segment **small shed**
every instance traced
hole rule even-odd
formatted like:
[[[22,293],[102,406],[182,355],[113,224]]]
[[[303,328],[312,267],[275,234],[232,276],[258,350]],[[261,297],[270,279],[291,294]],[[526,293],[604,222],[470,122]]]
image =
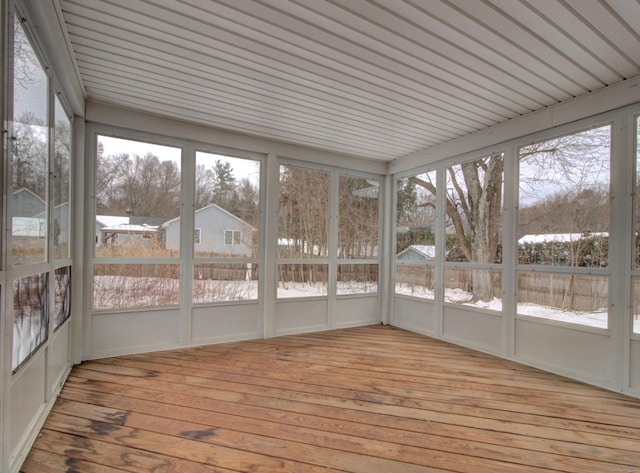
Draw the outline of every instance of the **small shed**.
[[[409,247],[397,254],[396,261],[405,261],[418,262],[423,261],[434,260],[436,255],[436,245],[410,245]]]
[[[95,225],[95,242],[97,246],[100,246],[106,242],[102,241],[105,234],[102,231],[102,229],[110,227],[114,227],[125,224],[129,224],[130,220],[128,216],[119,216],[101,215],[97,215]]]
[[[140,247],[151,247],[157,241],[158,227],[144,224],[143,225],[123,224],[101,228],[102,237],[101,238],[102,244],[107,245],[122,246],[126,245]]]

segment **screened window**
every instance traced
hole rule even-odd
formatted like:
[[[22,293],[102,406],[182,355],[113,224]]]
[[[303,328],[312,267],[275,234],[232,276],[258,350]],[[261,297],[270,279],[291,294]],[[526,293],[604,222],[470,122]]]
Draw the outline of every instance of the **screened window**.
[[[289,298],[327,296],[328,292],[328,264],[315,264],[311,263],[297,264],[278,264],[278,279],[277,298]]]
[[[41,263],[47,261],[48,217],[48,196],[47,187],[49,168],[48,161],[49,125],[48,114],[49,80],[17,17],[14,23],[14,34],[13,125],[11,145],[11,191],[9,213],[11,220],[11,258],[14,265]]]
[[[52,226],[53,238],[53,260],[64,260],[70,258],[70,251],[71,229],[70,225],[71,209],[70,205],[71,187],[70,171],[71,163],[71,122],[57,96],[55,96],[55,125],[54,129],[55,139],[53,170],[53,222]]]
[[[378,235],[379,231],[379,197],[380,181],[376,180],[346,176],[339,176],[339,215],[338,238],[338,259],[378,259],[379,251]]]
[[[609,125],[521,147],[519,155],[518,261],[522,268],[518,274],[518,313],[555,320],[603,328],[607,328],[608,286],[608,264],[611,132]],[[538,267],[535,273],[522,266]],[[603,274],[592,276],[587,274],[599,271]]]
[[[604,267],[608,266],[610,127],[606,126],[533,144],[520,149],[520,162],[518,232],[518,255],[520,264],[530,264],[581,267]]]
[[[348,176],[340,176],[338,192],[339,197],[338,208],[339,219],[338,226],[338,243],[337,294],[342,295],[378,293],[378,266],[377,261],[380,255],[379,240],[379,196],[381,184],[379,180]],[[367,264],[367,261],[375,261],[377,264]]]
[[[501,310],[501,272],[479,266],[501,264],[503,180],[504,158],[500,152],[482,158],[446,167],[445,209],[447,220],[447,226],[445,234],[445,259],[448,263],[444,279],[444,302],[472,305],[483,309]],[[470,263],[472,267],[455,267],[455,263]]]
[[[255,258],[258,254],[260,193],[260,162],[256,160],[234,157],[198,151],[196,155],[194,220],[196,227],[201,229],[201,238],[194,252],[195,257],[200,258],[232,257],[237,258]]]
[[[466,262],[482,264],[500,263],[501,257],[500,251],[502,228],[502,205],[504,160],[502,154],[498,153],[479,159],[448,167],[446,171],[446,213],[447,217],[446,262]],[[473,299],[492,297],[494,292],[490,287],[473,287]]]
[[[435,237],[436,215],[436,185],[437,171],[432,171],[400,179],[396,183],[396,245],[395,294],[404,295],[434,300],[434,287],[433,268],[436,256]]]
[[[194,256],[197,260],[193,270],[193,284],[192,302],[198,304],[258,300],[258,266],[260,198],[260,160],[196,151],[194,221],[196,228],[194,234]],[[229,263],[228,258],[233,258],[234,263]]]
[[[93,281],[93,308],[98,309],[116,309],[176,305],[179,300],[179,265],[169,263],[179,256],[180,242],[181,172],[181,149],[139,141],[98,135],[97,140],[95,180],[96,186],[95,258]],[[167,263],[135,264],[131,260],[150,258],[167,259]]]
[[[280,176],[279,237],[278,246],[280,258],[295,258],[326,259],[328,255],[329,223],[329,173],[321,170],[307,169],[294,166],[283,165],[280,169]]]
[[[298,297],[327,295],[329,240],[329,202],[330,174],[325,171],[286,165],[281,165],[280,170],[280,190],[278,251],[281,262],[286,263],[278,265],[278,297]]]
[[[117,264],[94,264],[93,308],[98,309],[121,309],[177,305],[179,301],[180,266],[176,264]]]
[[[193,303],[225,302],[234,301],[257,300],[258,296],[258,263],[241,263],[200,263],[194,265],[193,280]]]
[[[95,253],[97,258],[113,258],[122,257],[131,258],[162,257],[173,258],[179,256],[179,238],[181,191],[181,149],[172,147],[131,140],[99,135],[97,139],[96,166],[96,246]]]
[[[337,295],[372,294],[378,293],[378,273],[379,269],[378,264],[341,264],[339,263],[337,267],[337,287],[336,291]]]

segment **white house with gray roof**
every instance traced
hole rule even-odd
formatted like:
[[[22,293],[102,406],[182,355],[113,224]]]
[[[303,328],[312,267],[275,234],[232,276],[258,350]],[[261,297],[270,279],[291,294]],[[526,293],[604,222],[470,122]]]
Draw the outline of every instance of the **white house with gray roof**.
[[[194,252],[211,256],[252,256],[254,227],[214,203],[195,211],[194,218]],[[179,250],[180,217],[164,222],[162,228],[165,232],[166,249]]]

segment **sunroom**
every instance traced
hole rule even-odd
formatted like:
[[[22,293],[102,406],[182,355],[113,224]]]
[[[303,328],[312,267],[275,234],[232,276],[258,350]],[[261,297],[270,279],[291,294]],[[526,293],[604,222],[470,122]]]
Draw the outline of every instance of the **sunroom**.
[[[133,373],[155,353],[172,353],[202,367],[225,361],[232,351],[261,353],[246,370],[287,371],[279,362],[295,357],[330,393],[339,375],[313,364],[328,359],[341,374],[345,389],[365,357],[373,360],[369,370],[410,396],[431,376],[447,378],[447,371],[486,370],[486,385],[509,385],[515,378],[488,378],[522,370],[545,386],[547,373],[572,392],[582,386],[603,402],[617,405],[603,424],[629,418],[620,437],[612,437],[607,462],[590,458],[548,470],[571,471],[613,465],[621,471],[640,471],[630,444],[640,438],[640,214],[636,187],[640,181],[640,5],[626,0],[432,0],[273,0],[2,0],[2,210],[0,432],[1,472],[18,473],[45,423],[66,384],[76,391],[95,360],[102,369]],[[340,456],[283,465],[264,463],[260,471],[361,471],[465,471],[478,466],[424,462],[418,449],[400,462],[382,442],[376,451],[365,443],[350,469]],[[66,471],[142,471],[121,465],[76,466],[70,453]],[[202,462],[204,471],[251,471],[261,460],[230,465]],[[512,471],[543,471],[534,454]],[[370,393],[356,393],[351,401],[384,403]],[[485,471],[508,471],[511,464],[485,463]],[[32,465],[47,464],[41,447],[30,459]],[[395,437],[377,424],[395,447],[412,434]]]

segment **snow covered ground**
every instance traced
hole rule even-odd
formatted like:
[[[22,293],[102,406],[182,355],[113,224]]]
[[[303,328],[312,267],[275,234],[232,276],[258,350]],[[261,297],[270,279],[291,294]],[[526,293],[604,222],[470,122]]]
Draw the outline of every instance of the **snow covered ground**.
[[[95,276],[94,281],[94,308],[99,309],[146,307],[157,305],[174,305],[179,303],[179,285],[177,279],[124,277],[125,276]],[[193,284],[193,303],[202,303],[232,301],[253,300],[258,299],[258,281],[237,281],[203,280],[194,279]],[[327,283],[284,283],[280,282],[277,289],[277,297],[282,299],[323,296],[327,295]],[[374,294],[378,291],[377,283],[373,282],[338,282],[337,289],[337,295]]]
[[[593,311],[573,311],[544,306],[528,303],[518,303],[517,310],[518,314],[583,325],[600,328],[607,328],[607,313],[605,309]],[[473,303],[471,294],[465,291],[458,289],[447,289],[445,292],[445,302],[461,304],[497,311],[502,311],[502,300],[495,298],[491,301],[487,302],[482,301]],[[404,284],[396,284],[396,294],[408,295],[433,300],[435,295],[432,290],[422,286],[411,286]],[[634,316],[634,333],[640,333],[640,314]]]
[[[178,281],[174,279],[150,278],[128,278],[98,275],[95,279],[94,308],[112,308],[141,307],[157,305],[172,305],[179,303],[179,290]],[[200,303],[230,301],[256,300],[258,296],[258,281],[236,281],[194,280],[193,295],[193,303]],[[518,314],[600,328],[607,328],[607,313],[604,309],[593,311],[570,311],[528,303],[518,303]],[[282,299],[327,296],[327,283],[278,283],[277,297]],[[447,289],[445,293],[445,302],[467,305],[490,310],[502,311],[502,302],[499,298],[488,302],[479,302],[473,303],[471,294],[459,289]],[[377,284],[372,282],[338,282],[337,295],[372,294],[378,291]],[[414,286],[398,283],[395,293],[428,299],[434,299],[433,291],[423,286]],[[640,333],[640,314],[634,318],[634,333]]]

